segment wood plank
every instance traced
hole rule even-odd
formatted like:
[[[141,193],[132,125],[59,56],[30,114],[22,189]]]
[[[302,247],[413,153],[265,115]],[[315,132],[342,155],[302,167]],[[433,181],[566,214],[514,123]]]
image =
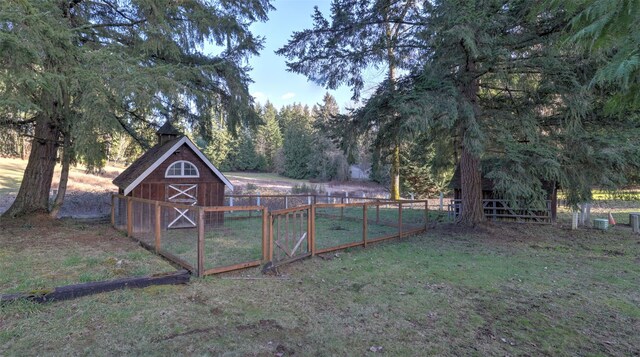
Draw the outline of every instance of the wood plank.
[[[157,202],[155,205],[155,230],[154,234],[155,238],[155,251],[157,252],[161,250],[161,208],[160,206]]]
[[[204,243],[205,237],[205,233],[204,216],[205,212],[203,208],[198,208],[198,232],[197,255],[197,268],[199,277],[203,276],[204,268],[204,261],[205,241]]]
[[[251,267],[259,266],[262,264],[261,260],[256,260],[254,261],[236,264],[228,266],[212,268],[204,271],[203,276],[211,275],[243,269]]]
[[[84,296],[127,288],[142,288],[154,285],[185,284],[189,282],[190,276],[189,272],[185,270],[176,272],[139,277],[133,277],[97,282],[84,283],[58,287],[52,289],[41,293],[21,293],[4,295],[0,296],[0,302],[5,303],[24,299],[40,303],[73,299]]]
[[[332,247],[317,250],[315,254],[320,254],[335,251],[358,246],[363,246],[363,241],[359,241],[357,242],[348,243]]]

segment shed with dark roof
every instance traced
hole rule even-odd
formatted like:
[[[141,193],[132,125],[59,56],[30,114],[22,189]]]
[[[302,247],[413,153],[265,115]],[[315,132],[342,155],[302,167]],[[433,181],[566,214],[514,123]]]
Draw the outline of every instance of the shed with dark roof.
[[[193,143],[190,139],[182,134],[168,122],[157,131],[158,144],[147,151],[118,176],[113,181],[122,195],[158,201],[164,201],[196,206],[222,206],[224,202],[225,187],[233,190],[232,184]],[[195,210],[181,214],[178,209],[173,212],[163,219],[166,228],[195,227]],[[207,221],[218,219],[212,215],[207,215]]]
[[[485,215],[489,218],[496,219],[526,221],[540,221],[540,217],[548,217],[548,222],[555,222],[557,217],[557,186],[556,182],[542,181],[542,188],[546,193],[547,209],[543,210],[526,206],[515,209],[509,207],[510,202],[503,199],[496,190],[494,181],[486,177],[486,172],[482,172],[482,196]],[[458,215],[461,208],[462,188],[460,166],[458,165],[450,182],[450,186],[453,190],[454,196],[454,215]]]

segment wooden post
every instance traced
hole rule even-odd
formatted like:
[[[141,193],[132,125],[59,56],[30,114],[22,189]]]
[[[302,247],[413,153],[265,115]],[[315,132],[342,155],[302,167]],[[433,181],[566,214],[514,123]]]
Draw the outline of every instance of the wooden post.
[[[340,207],[341,211],[340,219],[343,220],[344,216],[344,207]],[[344,204],[345,200],[344,201],[344,197],[341,197],[341,204]]]
[[[363,245],[366,249],[367,243],[367,207],[366,203],[363,203]]]
[[[268,224],[269,223],[268,218],[268,209],[265,207],[263,207],[262,210],[262,256],[265,263],[269,260],[269,256],[268,252],[269,248],[268,243],[269,245],[269,238],[270,232]]]
[[[496,221],[497,219],[497,203],[494,199],[493,201],[493,220]]]
[[[111,198],[111,224],[114,228],[115,226],[115,195],[112,195]]]
[[[398,221],[399,233],[399,237],[402,238],[402,203],[398,203],[398,215],[399,213]]]
[[[424,206],[425,204],[425,228],[424,226],[425,231],[427,230],[428,226],[428,201],[425,201]]]
[[[576,230],[578,228],[579,216],[579,212],[575,211],[573,212],[572,213],[572,230]]]
[[[315,216],[316,218],[315,210],[316,208],[314,203],[311,207],[310,211],[311,227],[310,238],[311,236],[311,253],[313,257],[315,255],[316,247],[316,240],[315,223],[316,225]]]
[[[630,217],[631,225],[633,234],[634,233],[640,233],[640,215],[636,214],[631,214]]]
[[[161,249],[161,207],[157,201],[155,204],[155,249],[158,253]]]
[[[273,230],[274,232],[273,225],[274,227],[273,217],[270,213],[268,218],[269,222],[269,240],[268,257],[268,261],[272,261],[273,259],[273,252],[274,248],[273,237]]]
[[[205,244],[204,240],[205,238],[204,215],[204,208],[199,206],[198,211],[198,235],[197,258],[197,273],[198,277],[202,277],[204,273],[204,254]]]
[[[127,236],[132,237],[133,235],[133,210],[132,212],[133,206],[133,202],[131,198],[132,197],[127,197]]]
[[[308,208],[306,209],[307,215],[307,252],[311,252],[312,251],[311,247],[311,243],[312,235],[311,233],[312,229],[312,225],[311,210],[312,209]],[[303,216],[304,218],[304,213]]]
[[[377,200],[376,209],[376,224],[379,224],[379,218],[380,204],[380,200]]]

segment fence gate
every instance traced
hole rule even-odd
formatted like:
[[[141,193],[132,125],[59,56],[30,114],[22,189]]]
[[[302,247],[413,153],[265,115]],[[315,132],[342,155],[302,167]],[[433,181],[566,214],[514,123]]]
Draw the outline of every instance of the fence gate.
[[[275,266],[287,263],[310,256],[312,253],[312,243],[313,235],[312,222],[312,210],[310,205],[293,208],[273,211],[270,214],[269,227],[270,252],[269,256],[271,263]]]
[[[166,188],[166,201],[184,204],[194,206],[197,204],[197,184],[169,184]],[[167,228],[189,228],[196,227],[197,218],[196,217],[196,209],[184,209],[173,207],[173,211],[168,216],[168,221]]]

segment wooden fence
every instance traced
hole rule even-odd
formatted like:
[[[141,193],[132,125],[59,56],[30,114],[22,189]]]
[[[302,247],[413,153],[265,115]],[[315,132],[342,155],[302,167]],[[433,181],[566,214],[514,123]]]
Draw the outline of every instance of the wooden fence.
[[[113,226],[124,231],[146,248],[199,276],[209,275],[266,264],[276,266],[314,255],[359,246],[366,247],[368,244],[424,232],[427,227],[428,201],[385,201],[373,199],[369,202],[351,203],[318,203],[270,211],[268,207],[260,205],[203,207],[143,199],[119,195],[112,195],[111,222]]]
[[[556,218],[552,216],[551,201],[546,201],[546,209],[540,209],[528,208],[528,205],[520,203],[515,204],[507,200],[495,199],[483,199],[483,209],[487,219],[496,220],[506,220],[519,222],[536,223],[551,223]],[[454,199],[449,206],[449,213],[454,221],[459,214],[462,208],[462,200]]]

